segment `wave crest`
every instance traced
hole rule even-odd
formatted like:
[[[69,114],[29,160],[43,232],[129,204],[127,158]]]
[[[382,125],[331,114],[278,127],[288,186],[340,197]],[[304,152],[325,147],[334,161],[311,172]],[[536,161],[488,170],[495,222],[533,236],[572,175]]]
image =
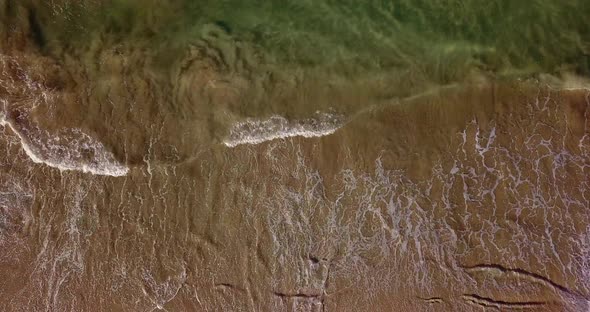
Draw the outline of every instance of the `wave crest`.
[[[344,120],[343,116],[326,113],[316,113],[316,117],[300,120],[291,121],[281,116],[273,116],[265,120],[248,119],[238,123],[232,127],[228,136],[223,143],[229,147],[234,147],[244,144],[257,144],[272,140],[300,136],[308,138],[315,137],[319,137],[332,134],[342,126]]]
[[[116,176],[125,176],[130,169],[117,161],[112,153],[99,141],[78,129],[70,129],[61,131],[60,135],[52,135],[46,131],[35,127],[20,127],[10,120],[4,115],[0,113],[0,125],[7,126],[19,137],[21,145],[25,153],[33,162],[46,165],[64,171],[79,171],[96,175]]]

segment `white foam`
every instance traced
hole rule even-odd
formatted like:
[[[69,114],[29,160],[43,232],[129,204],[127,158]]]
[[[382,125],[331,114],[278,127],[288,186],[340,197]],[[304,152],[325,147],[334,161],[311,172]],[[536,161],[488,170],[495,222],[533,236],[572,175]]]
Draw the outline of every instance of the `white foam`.
[[[325,136],[333,133],[341,127],[343,123],[342,116],[325,113],[316,113],[316,118],[312,118],[301,120],[290,121],[282,116],[273,116],[265,120],[260,120],[250,119],[238,123],[233,126],[227,138],[223,143],[229,147],[233,147],[244,144],[257,144],[272,140],[299,136],[308,138]]]
[[[49,135],[47,132],[39,129],[30,129],[20,128],[7,119],[5,115],[0,113],[0,125],[7,126],[19,137],[21,145],[26,155],[35,163],[43,164],[64,171],[79,171],[96,175],[115,176],[125,176],[130,169],[115,160],[114,155],[105,148],[103,144],[90,136],[77,129],[73,129],[63,132],[62,136]],[[85,151],[88,155],[84,155]]]

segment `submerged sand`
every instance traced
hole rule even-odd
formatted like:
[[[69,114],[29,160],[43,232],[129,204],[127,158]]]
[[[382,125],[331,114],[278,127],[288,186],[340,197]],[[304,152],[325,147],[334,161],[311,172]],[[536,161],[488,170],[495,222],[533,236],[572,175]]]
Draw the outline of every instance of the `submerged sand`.
[[[163,69],[149,49],[136,42],[112,43],[106,34],[89,46],[63,46],[61,50],[41,48],[32,19],[15,19],[12,32],[3,28],[0,56],[0,176],[0,303],[4,311],[480,311],[587,311],[590,307],[590,98],[583,76],[570,74],[536,75],[517,80],[478,70],[449,82],[399,79],[399,71],[368,70],[365,75],[347,75],[323,66],[298,67],[268,60],[263,47],[239,41],[220,23],[207,24],[198,40],[177,49]]]

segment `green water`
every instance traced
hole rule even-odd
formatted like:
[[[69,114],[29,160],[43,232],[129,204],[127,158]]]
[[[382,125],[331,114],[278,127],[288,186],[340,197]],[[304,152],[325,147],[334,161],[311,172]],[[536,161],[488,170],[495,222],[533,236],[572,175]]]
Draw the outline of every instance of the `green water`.
[[[475,311],[494,307],[500,310],[588,311],[590,295],[590,110],[588,74],[590,0],[435,1],[185,0],[0,0],[0,217],[0,311]]]
[[[525,1],[499,0],[494,1],[458,0],[338,1],[299,0],[269,1],[202,1],[198,0],[148,1],[115,0],[101,4],[88,1],[82,5],[69,2],[59,5],[46,2],[41,12],[43,23],[53,25],[52,33],[47,35],[51,43],[56,41],[79,44],[99,35],[106,36],[113,43],[139,41],[162,54],[170,53],[175,48],[181,49],[200,37],[204,25],[216,24],[234,40],[252,43],[274,62],[287,65],[314,67],[320,66],[356,72],[406,69],[421,73],[443,83],[458,79],[472,69],[497,75],[526,75],[543,72],[573,71],[580,74],[588,74],[589,69],[590,2],[582,0],[574,1],[544,0]]]

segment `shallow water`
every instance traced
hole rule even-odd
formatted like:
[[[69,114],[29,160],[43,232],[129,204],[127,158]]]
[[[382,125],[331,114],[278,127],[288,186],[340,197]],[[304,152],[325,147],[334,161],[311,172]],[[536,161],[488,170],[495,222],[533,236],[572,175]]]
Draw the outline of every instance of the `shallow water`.
[[[0,0],[0,225],[0,310],[7,311],[554,311],[590,311],[590,96],[588,89],[588,4],[584,1],[301,1],[144,1]]]

